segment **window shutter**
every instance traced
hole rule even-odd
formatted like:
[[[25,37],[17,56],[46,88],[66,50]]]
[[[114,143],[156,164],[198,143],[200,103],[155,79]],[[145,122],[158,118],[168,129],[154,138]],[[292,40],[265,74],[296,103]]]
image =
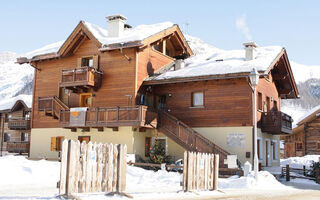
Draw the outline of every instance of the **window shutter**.
[[[64,139],[64,137],[63,136],[59,136],[58,138],[57,136],[57,144],[56,149],[57,151],[61,151],[62,149],[62,143]]]
[[[93,56],[93,67],[96,69],[98,69],[99,65],[99,57],[100,56],[97,55]]]
[[[56,151],[56,147],[57,143],[56,145],[57,141],[57,138],[55,137],[51,137],[51,149],[50,147],[51,151]]]
[[[77,67],[81,67],[82,65],[82,58],[77,58]]]

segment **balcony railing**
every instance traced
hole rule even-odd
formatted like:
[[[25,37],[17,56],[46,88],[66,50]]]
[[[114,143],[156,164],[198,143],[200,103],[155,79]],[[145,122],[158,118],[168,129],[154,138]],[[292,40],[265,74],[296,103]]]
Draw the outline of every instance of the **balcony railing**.
[[[262,113],[261,122],[261,129],[264,133],[265,132],[273,134],[291,134],[292,132],[292,120],[291,116],[279,111],[269,111],[271,112],[266,112]]]
[[[30,142],[28,141],[24,142],[7,142],[7,151],[11,153],[20,153],[18,154],[25,153],[29,153]]]
[[[9,129],[14,130],[26,130],[30,129],[30,119],[9,119],[8,126]]]
[[[77,87],[92,87],[96,89],[100,88],[102,76],[102,72],[95,69],[91,67],[82,67],[80,68],[62,70],[61,74],[60,87],[70,88],[73,89]]]
[[[157,113],[152,111],[148,110],[147,106],[134,106],[130,107],[115,107],[103,108],[105,107],[90,108],[86,111],[84,111],[84,117],[83,114],[80,120],[79,118],[81,126],[77,120],[75,124],[74,121],[69,119],[75,116],[75,115],[79,116],[81,115],[77,112],[74,113],[70,111],[61,111],[59,120],[60,124],[60,127],[66,128],[97,127],[116,127],[123,126],[146,127],[156,127],[157,117]]]

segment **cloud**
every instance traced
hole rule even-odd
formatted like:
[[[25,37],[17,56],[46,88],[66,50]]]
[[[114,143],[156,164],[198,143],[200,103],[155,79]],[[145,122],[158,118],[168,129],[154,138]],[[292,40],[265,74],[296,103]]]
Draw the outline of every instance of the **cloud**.
[[[249,42],[250,41],[252,40],[252,37],[250,33],[249,28],[246,21],[246,14],[242,14],[241,16],[236,19],[236,25],[237,29],[241,31]]]

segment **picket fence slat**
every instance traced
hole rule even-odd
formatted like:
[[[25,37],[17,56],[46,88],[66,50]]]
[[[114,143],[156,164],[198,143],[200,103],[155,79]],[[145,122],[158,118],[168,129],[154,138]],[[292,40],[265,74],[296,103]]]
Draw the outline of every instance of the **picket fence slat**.
[[[208,190],[216,190],[218,181],[219,161],[219,155],[204,153],[188,152],[184,152],[183,185],[183,191]]]
[[[61,160],[60,180],[59,193],[68,197],[72,197],[72,194],[76,193],[93,192],[115,192],[117,193],[124,192],[126,188],[126,162],[127,146],[122,144],[106,144],[98,143],[100,144],[89,142],[87,145],[84,141],[81,145],[79,141],[65,140],[62,145]]]

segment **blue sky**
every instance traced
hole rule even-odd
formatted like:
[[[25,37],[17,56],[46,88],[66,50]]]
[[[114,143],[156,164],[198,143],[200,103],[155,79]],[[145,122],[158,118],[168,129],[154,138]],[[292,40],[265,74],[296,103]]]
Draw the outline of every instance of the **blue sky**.
[[[309,0],[301,1],[295,0],[241,1],[232,0],[220,1],[186,1],[175,1],[171,0],[153,1],[132,0],[124,1],[91,1],[71,0],[67,1],[57,0],[48,1],[44,0],[2,0],[0,4],[0,51],[13,51],[19,53],[24,53],[54,42],[66,39],[80,20],[88,21],[107,28],[105,16],[117,13],[121,13],[128,18],[127,23],[134,26],[141,24],[148,24],[169,21],[176,23],[189,34],[200,38],[213,46],[224,49],[242,49],[242,43],[251,38],[261,46],[270,45],[280,45],[286,48],[290,59],[303,64],[320,65],[320,0]]]

